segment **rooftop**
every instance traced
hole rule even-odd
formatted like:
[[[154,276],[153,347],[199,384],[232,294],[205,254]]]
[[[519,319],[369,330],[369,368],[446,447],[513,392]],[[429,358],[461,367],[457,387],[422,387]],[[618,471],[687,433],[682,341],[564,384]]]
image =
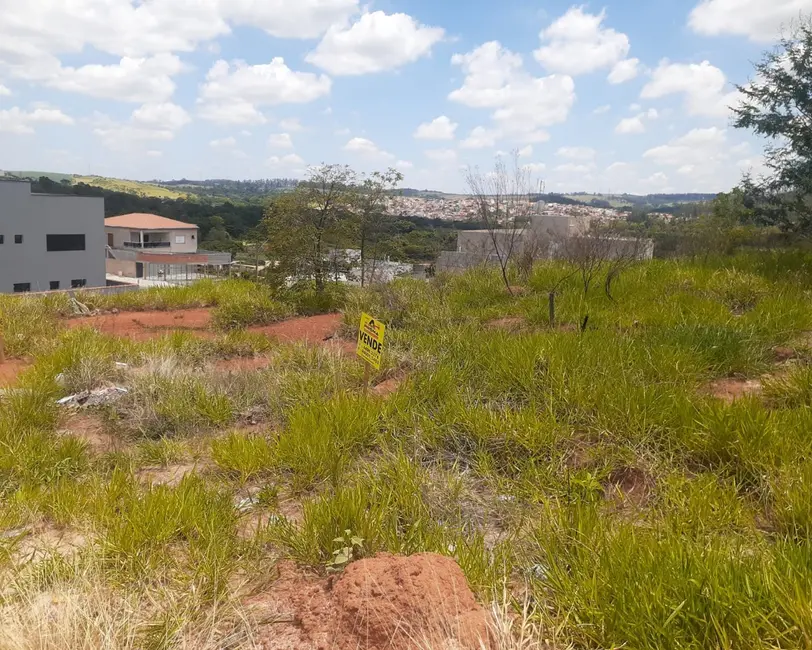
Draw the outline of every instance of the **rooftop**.
[[[131,213],[105,219],[105,226],[125,228],[140,230],[197,229],[195,225],[163,217],[158,215],[145,213]]]

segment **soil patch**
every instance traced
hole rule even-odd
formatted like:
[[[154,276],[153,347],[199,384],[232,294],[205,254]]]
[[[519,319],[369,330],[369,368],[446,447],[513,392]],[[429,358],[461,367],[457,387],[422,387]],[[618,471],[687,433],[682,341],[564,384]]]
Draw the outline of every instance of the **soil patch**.
[[[174,464],[161,467],[149,467],[143,468],[137,472],[138,479],[143,483],[149,485],[165,485],[171,487],[176,487],[182,480],[187,475],[198,472],[203,469],[198,463],[186,463],[184,464]]]
[[[168,311],[157,311],[123,312],[71,319],[66,322],[69,328],[88,326],[92,327],[103,333],[138,340],[147,340],[172,331],[190,330],[204,336],[211,321],[211,310],[206,308],[189,309]]]
[[[19,374],[31,365],[31,361],[16,359],[7,359],[4,363],[0,365],[0,388],[11,386],[16,383],[17,378]]]
[[[506,317],[486,322],[486,328],[493,330],[501,330],[511,332],[519,332],[525,329],[527,324],[524,318],[518,317]]]
[[[605,495],[607,500],[620,499],[625,502],[629,502],[635,505],[640,506],[646,503],[654,486],[654,482],[651,476],[641,469],[634,467],[622,467],[612,471],[608,476],[605,486]]]
[[[266,356],[257,356],[255,357],[238,357],[226,359],[219,359],[214,364],[214,368],[221,371],[234,372],[250,371],[263,369],[270,365],[270,359]]]
[[[19,531],[20,539],[14,550],[14,556],[16,560],[23,563],[42,560],[52,554],[68,557],[87,545],[88,541],[87,537],[74,530],[59,528],[49,525],[43,525],[31,529]],[[9,537],[15,531],[10,531],[4,534]]]
[[[289,319],[267,326],[250,327],[249,331],[262,334],[283,342],[303,342],[311,344],[320,344],[333,341],[341,324],[342,316],[338,313],[333,313],[307,317]]]
[[[751,395],[760,395],[762,391],[762,384],[760,380],[756,379],[724,378],[712,382],[708,385],[707,392],[714,397],[729,403],[733,402]]]
[[[370,389],[370,392],[374,395],[385,398],[396,392],[405,379],[405,376],[394,376],[379,383]]]
[[[795,349],[789,347],[779,346],[772,349],[774,360],[777,363],[783,363],[796,358],[797,356]]]
[[[292,563],[279,563],[280,577],[267,593],[249,599],[247,603],[257,616],[259,624],[258,644],[264,650],[297,650],[303,648],[326,650],[349,648],[356,650],[405,650],[417,647],[455,648],[459,650],[486,650],[491,647],[489,615],[475,600],[460,568],[452,559],[434,554],[426,553],[407,557],[400,557],[383,554],[350,564],[338,578],[322,578],[301,573]]]
[[[87,443],[89,449],[95,453],[100,454],[118,450],[120,446],[116,437],[107,432],[103,420],[97,415],[85,412],[69,411],[61,420],[57,435],[71,435],[80,439]]]

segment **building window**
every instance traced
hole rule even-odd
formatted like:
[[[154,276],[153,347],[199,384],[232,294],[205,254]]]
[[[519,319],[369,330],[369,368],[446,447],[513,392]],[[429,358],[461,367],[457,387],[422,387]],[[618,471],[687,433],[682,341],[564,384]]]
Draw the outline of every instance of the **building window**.
[[[46,250],[49,252],[74,251],[83,251],[86,249],[85,244],[85,234],[48,234],[46,237]]]
[[[23,243],[23,235],[15,235],[14,238],[14,242],[15,244],[19,244]]]
[[[195,235],[193,235],[195,234],[191,235],[191,239],[193,240],[195,239]]]
[[[4,244],[4,235],[0,235],[0,245]]]
[[[49,284],[49,289],[52,290],[59,290],[60,288],[60,282],[58,281],[50,281]]]
[[[185,236],[181,236],[175,236],[175,244],[185,244]]]
[[[16,293],[30,292],[30,283],[15,283],[13,286],[13,292]]]
[[[71,281],[71,287],[74,288],[81,288],[86,286],[86,279],[74,279],[72,280]]]

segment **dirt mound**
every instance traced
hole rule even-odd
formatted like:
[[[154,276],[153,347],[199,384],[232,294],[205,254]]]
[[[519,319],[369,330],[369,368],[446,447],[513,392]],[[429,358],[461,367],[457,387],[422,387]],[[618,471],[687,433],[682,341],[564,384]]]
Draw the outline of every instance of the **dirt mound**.
[[[91,413],[78,412],[72,410],[63,415],[60,422],[60,427],[57,432],[58,435],[69,435],[77,437],[87,443],[90,450],[95,453],[105,453],[118,450],[119,445],[115,436],[106,431],[105,423],[98,415]]]
[[[267,326],[249,328],[249,331],[264,334],[269,337],[274,338],[282,342],[303,342],[315,344],[320,344],[333,339],[341,324],[342,314],[333,313],[307,317],[290,319]]]
[[[527,323],[525,319],[520,317],[503,317],[486,323],[486,328],[493,330],[501,330],[513,333],[521,332],[526,329]]]
[[[0,388],[4,387],[11,386],[15,383],[19,374],[32,364],[28,361],[17,359],[6,359],[4,363],[0,365]]]
[[[171,331],[191,330],[200,333],[209,326],[211,319],[210,310],[205,308],[198,308],[168,311],[154,311],[124,312],[71,319],[67,321],[67,326],[71,328],[87,326],[93,327],[103,333],[140,340],[145,340],[156,337]]]
[[[707,388],[707,392],[714,397],[730,403],[751,395],[760,395],[762,391],[762,382],[757,379],[725,378],[711,382]]]
[[[210,329],[211,321],[211,310],[207,308],[198,308],[167,311],[153,311],[125,312],[70,319],[66,323],[69,328],[88,326],[93,327],[103,333],[138,340],[148,340],[175,331],[189,331],[200,337],[213,337],[216,333]],[[341,323],[341,314],[333,313],[315,316],[289,319],[271,325],[249,327],[248,331],[265,335],[283,342],[304,342],[314,344],[321,344],[333,341]]]
[[[489,616],[475,600],[458,565],[450,558],[428,553],[405,557],[383,554],[350,564],[338,579],[305,577],[290,563],[280,565],[280,577],[270,592],[254,599],[249,604],[265,609],[258,643],[263,650],[297,650],[307,648],[322,650],[352,649],[357,650],[403,650],[421,648],[454,648],[458,650],[484,650],[490,647]]]

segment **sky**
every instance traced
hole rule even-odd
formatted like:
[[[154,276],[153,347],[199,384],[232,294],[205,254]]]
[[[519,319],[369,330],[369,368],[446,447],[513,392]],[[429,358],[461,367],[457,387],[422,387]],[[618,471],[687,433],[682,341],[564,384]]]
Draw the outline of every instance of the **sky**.
[[[763,141],[731,126],[729,107],[738,101],[735,85],[746,83],[763,51],[773,46],[783,27],[812,9],[812,0],[609,0],[580,4],[551,0],[300,0],[0,0],[0,169],[93,174],[135,179],[305,177],[308,165],[342,162],[365,174],[395,166],[405,175],[403,186],[464,193],[466,168],[492,169],[496,157],[518,152],[520,163],[550,191],[613,193],[717,192],[735,187],[744,171],[762,172]]]

